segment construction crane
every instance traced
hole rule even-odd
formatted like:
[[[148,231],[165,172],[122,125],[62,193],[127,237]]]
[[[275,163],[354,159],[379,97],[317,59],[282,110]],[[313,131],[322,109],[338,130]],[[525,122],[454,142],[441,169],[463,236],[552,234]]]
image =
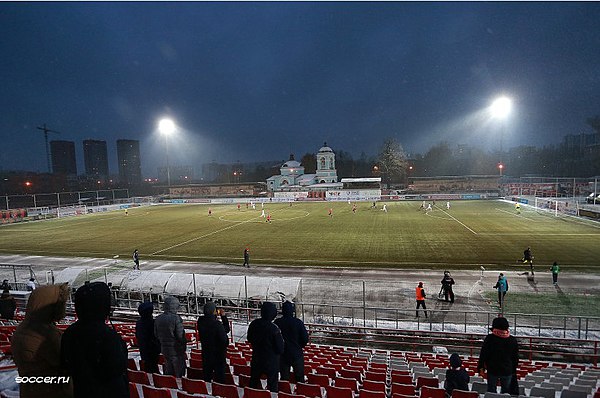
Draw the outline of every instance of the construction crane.
[[[46,124],[45,124],[41,127],[37,127],[38,130],[42,130],[44,133],[45,142],[48,172],[52,174],[50,155],[50,151],[48,137],[48,133],[51,133],[60,134],[60,132],[52,130],[47,128]]]

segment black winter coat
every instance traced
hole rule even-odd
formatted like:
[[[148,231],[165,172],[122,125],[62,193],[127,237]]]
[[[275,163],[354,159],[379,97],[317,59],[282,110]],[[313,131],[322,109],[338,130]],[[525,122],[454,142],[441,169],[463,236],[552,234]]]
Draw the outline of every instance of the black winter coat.
[[[465,391],[469,390],[468,384],[470,380],[470,376],[464,368],[457,369],[449,369],[446,371],[446,375],[444,383],[444,387],[449,396],[451,395],[453,390],[456,389]]]
[[[227,334],[230,332],[229,322],[226,316],[222,314],[220,322],[214,315],[205,315],[198,318],[197,326],[202,348],[202,354],[203,362],[208,363],[215,363],[219,361],[225,361],[227,348],[229,341]]]
[[[145,361],[155,361],[158,359],[160,352],[160,343],[154,333],[154,320],[151,313],[146,316],[143,315],[136,323],[136,328],[135,332],[140,352],[141,359]]]
[[[284,350],[284,341],[279,327],[272,322],[277,313],[276,307],[271,303],[265,302],[261,309],[261,318],[253,320],[248,327],[247,338],[252,346],[252,366],[257,367],[266,371],[278,371],[279,367],[279,358]]]
[[[62,336],[61,349],[61,363],[72,377],[74,388],[74,398],[122,398],[129,397],[129,390],[127,374],[127,361],[128,355],[126,345],[118,334],[113,330],[106,326],[102,320],[88,320],[84,321],[80,319],[67,328]]]
[[[478,369],[486,368],[488,373],[497,376],[507,376],[515,374],[518,364],[519,355],[518,342],[514,336],[509,336],[505,338],[500,337],[490,333],[484,340],[479,357]]]
[[[303,347],[305,347],[308,342],[308,334],[304,324],[301,320],[293,316],[293,305],[290,303],[291,309],[286,308],[286,303],[284,303],[282,311],[284,316],[273,321],[280,329],[285,343],[283,355],[287,360],[291,361],[303,357]]]

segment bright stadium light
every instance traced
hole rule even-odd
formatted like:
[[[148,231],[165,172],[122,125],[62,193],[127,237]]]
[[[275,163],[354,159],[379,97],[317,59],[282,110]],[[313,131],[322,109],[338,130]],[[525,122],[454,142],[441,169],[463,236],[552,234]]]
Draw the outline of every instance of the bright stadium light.
[[[169,188],[171,184],[170,177],[169,155],[168,146],[168,136],[175,132],[176,126],[174,122],[171,119],[166,118],[159,120],[158,128],[161,134],[164,135],[165,139],[166,159],[167,181]]]
[[[494,100],[491,105],[490,108],[491,113],[494,118],[502,119],[506,118],[511,111],[512,107],[512,102],[510,98],[503,96]]]

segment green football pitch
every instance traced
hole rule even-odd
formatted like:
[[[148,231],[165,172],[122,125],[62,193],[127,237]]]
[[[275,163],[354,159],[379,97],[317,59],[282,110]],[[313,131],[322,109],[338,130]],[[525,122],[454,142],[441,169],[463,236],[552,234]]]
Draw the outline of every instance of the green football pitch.
[[[504,267],[527,268],[518,261],[527,245],[531,247],[538,267],[546,267],[554,261],[582,271],[596,271],[600,264],[600,224],[570,217],[560,217],[526,208],[518,215],[511,204],[500,201],[453,201],[448,211],[443,201],[426,213],[418,209],[421,202],[387,202],[387,213],[382,210],[382,202],[373,210],[370,203],[358,203],[355,214],[349,203],[267,203],[263,209],[272,216],[271,224],[262,219],[260,203],[255,210],[244,205],[238,210],[236,205],[211,205],[212,215],[208,215],[209,205],[160,205],[130,209],[127,215],[122,211],[8,225],[0,227],[0,252],[5,253],[57,256],[110,257],[117,255],[127,259],[135,248],[139,249],[142,260],[177,260],[241,264],[243,248],[249,247],[253,264],[366,267],[479,269],[482,265],[488,268]],[[327,214],[331,207],[333,216]]]

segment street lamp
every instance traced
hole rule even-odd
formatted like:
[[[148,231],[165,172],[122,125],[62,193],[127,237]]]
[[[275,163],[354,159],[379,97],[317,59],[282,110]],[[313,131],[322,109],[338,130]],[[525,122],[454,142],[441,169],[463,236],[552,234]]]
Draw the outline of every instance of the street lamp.
[[[165,119],[160,120],[158,127],[161,134],[163,134],[165,138],[166,159],[167,179],[169,188],[171,184],[170,179],[169,153],[168,150],[168,136],[174,132],[176,128],[175,123],[170,119],[165,118]]]

